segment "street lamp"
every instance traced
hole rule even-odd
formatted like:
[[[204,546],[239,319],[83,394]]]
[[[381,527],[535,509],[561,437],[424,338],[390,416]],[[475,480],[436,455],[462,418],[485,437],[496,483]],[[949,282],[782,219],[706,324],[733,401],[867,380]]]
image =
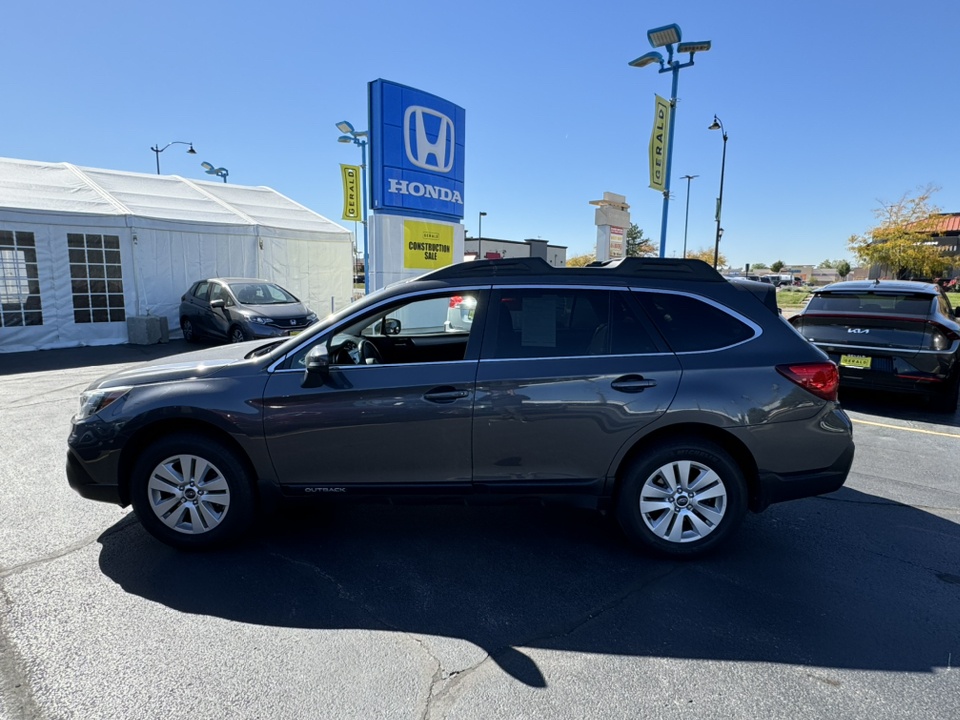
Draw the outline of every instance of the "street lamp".
[[[366,148],[369,135],[368,131],[356,131],[351,123],[347,121],[336,122],[337,129],[343,134],[338,138],[338,142],[355,144],[360,147],[362,159],[361,163],[362,177],[362,221],[364,237],[363,239],[364,277],[365,294],[369,294],[370,272],[369,263],[368,240],[367,205],[366,192]]]
[[[156,155],[157,174],[160,175],[160,166],[159,157],[160,153],[167,149],[169,147],[174,144],[182,144],[189,145],[189,149],[187,150],[187,154],[197,154],[193,147],[192,142],[172,141],[160,149],[158,144],[150,148]]]
[[[723,142],[723,148],[721,174],[719,196],[717,201],[716,214],[717,230],[715,243],[714,268],[716,268],[718,263],[718,254],[719,244],[723,231],[720,225],[721,221],[723,190],[725,167],[725,154],[728,137],[719,118],[715,114],[713,123],[709,126],[708,130],[721,130]]]
[[[479,212],[478,221],[479,226],[478,233],[478,239],[482,240],[482,217],[487,216],[487,212]]]
[[[687,180],[687,187],[686,210],[684,230],[684,235],[683,258],[686,259],[687,243],[687,232],[689,213],[690,184],[693,179],[700,176],[694,175],[686,175],[681,178]]]
[[[227,169],[223,167],[218,168],[207,162],[202,162],[201,165],[207,174],[215,175],[223,179],[226,184],[229,173]]]
[[[665,62],[660,52],[649,52],[628,64],[633,67],[644,67],[655,62],[660,65],[659,73],[672,72],[671,110],[668,136],[667,159],[662,216],[660,244],[660,257],[665,258],[666,238],[673,153],[672,152],[676,112],[679,69],[694,65],[694,56],[696,52],[704,52],[711,49],[711,41],[693,42],[680,42],[682,33],[678,25],[673,24],[648,30],[648,40],[653,48],[666,47],[668,56]],[[685,64],[673,59],[675,43],[677,53],[689,53],[690,59]]]

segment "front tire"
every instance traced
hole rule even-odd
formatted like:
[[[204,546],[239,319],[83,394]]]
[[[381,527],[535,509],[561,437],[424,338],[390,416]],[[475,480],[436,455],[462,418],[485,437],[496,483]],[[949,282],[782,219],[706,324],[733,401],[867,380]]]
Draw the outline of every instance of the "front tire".
[[[714,550],[731,536],[743,520],[747,507],[747,487],[742,471],[730,455],[716,444],[698,439],[672,441],[638,457],[625,473],[619,490],[616,509],[619,523],[628,538],[637,546],[669,557],[692,557]]]
[[[235,539],[250,527],[255,514],[255,496],[251,474],[236,454],[217,441],[202,436],[182,434],[164,437],[148,447],[137,460],[131,480],[131,498],[136,514],[145,528],[160,541],[179,549],[199,549],[222,544]]]
[[[247,335],[241,326],[237,325],[233,325],[230,329],[228,336],[230,343],[241,343],[247,341],[248,339]]]

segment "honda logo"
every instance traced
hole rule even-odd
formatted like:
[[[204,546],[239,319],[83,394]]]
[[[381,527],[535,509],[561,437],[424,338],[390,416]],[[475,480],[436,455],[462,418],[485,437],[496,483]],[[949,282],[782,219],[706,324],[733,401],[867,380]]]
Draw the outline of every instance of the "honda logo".
[[[453,166],[455,142],[454,124],[449,117],[432,109],[420,106],[410,106],[405,110],[403,126],[406,157],[414,166],[427,170],[445,173],[449,172]],[[424,118],[425,114],[440,119],[436,142],[428,141]],[[411,141],[411,134],[415,135],[415,145]]]

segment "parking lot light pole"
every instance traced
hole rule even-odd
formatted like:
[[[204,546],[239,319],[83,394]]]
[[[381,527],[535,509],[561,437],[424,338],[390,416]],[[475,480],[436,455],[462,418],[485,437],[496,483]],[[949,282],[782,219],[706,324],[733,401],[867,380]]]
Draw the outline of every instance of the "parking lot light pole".
[[[655,62],[659,63],[660,67],[659,73],[672,72],[672,83],[670,103],[671,109],[668,133],[666,174],[664,186],[660,244],[660,258],[665,257],[670,188],[670,179],[672,171],[673,147],[677,100],[678,80],[680,69],[694,65],[694,53],[708,51],[711,47],[711,41],[691,42],[681,42],[681,29],[677,24],[669,25],[648,30],[648,39],[652,47],[666,47],[668,55],[666,62],[658,52],[650,52],[629,63],[633,67],[644,67]],[[674,59],[674,43],[678,54],[689,53],[690,59],[684,63]]]
[[[718,254],[719,244],[723,231],[721,227],[721,219],[725,165],[725,158],[726,146],[728,137],[719,118],[715,114],[714,121],[707,129],[714,130],[718,129],[722,131],[723,147],[721,173],[719,195],[717,202],[716,217],[717,230],[715,243],[714,268],[716,268],[718,263]]]
[[[160,164],[159,159],[160,153],[167,149],[169,147],[174,144],[182,144],[189,145],[189,149],[185,152],[188,154],[196,154],[192,142],[176,141],[171,141],[161,149],[158,142],[154,147],[149,148],[156,153],[156,158],[157,174],[160,175]]]
[[[683,258],[686,259],[687,245],[687,233],[689,213],[690,184],[693,179],[700,176],[694,175],[686,175],[681,178],[686,179],[688,184],[687,186],[686,209],[684,229],[684,235]]]
[[[478,239],[482,240],[482,218],[487,215],[487,212],[479,212],[478,221],[479,226],[478,233]]]
[[[360,147],[361,151],[362,191],[362,222],[363,228],[364,288],[365,294],[369,294],[370,280],[369,267],[368,232],[367,201],[366,189],[367,185],[366,176],[366,151],[368,131],[355,131],[351,123],[347,121],[341,121],[335,125],[343,134],[337,140],[342,143],[353,143]]]

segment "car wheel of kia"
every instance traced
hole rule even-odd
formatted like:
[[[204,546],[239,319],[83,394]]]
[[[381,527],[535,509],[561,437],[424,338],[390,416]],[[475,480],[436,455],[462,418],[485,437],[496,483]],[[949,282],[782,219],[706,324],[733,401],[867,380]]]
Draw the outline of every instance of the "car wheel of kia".
[[[237,325],[233,325],[230,330],[229,337],[231,343],[238,343],[245,342],[247,339],[244,329]]]
[[[747,504],[747,486],[740,466],[721,448],[708,440],[672,441],[639,457],[624,473],[617,500],[617,517],[622,528],[630,540],[640,546],[668,556],[691,557],[712,550],[729,538],[743,520]]]
[[[197,339],[195,331],[191,320],[182,317],[181,322],[181,327],[184,339],[187,343],[194,343]]]
[[[235,538],[248,528],[254,518],[255,498],[251,473],[232,451],[217,442],[202,436],[176,435],[161,439],[146,449],[136,463],[132,476],[131,497],[137,516],[148,531],[164,543],[179,548],[201,548],[216,545]]]

